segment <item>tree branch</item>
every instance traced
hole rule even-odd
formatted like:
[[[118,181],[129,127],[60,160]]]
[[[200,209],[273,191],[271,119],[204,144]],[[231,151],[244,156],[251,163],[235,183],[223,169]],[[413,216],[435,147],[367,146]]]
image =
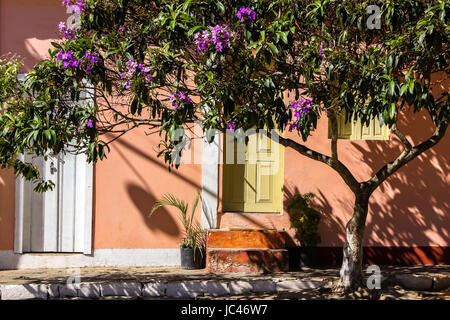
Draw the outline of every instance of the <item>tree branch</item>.
[[[394,161],[390,162],[385,165],[367,182],[371,191],[373,191],[390,176],[402,167],[421,154],[437,144],[445,135],[448,125],[448,121],[441,121],[437,126],[435,131],[431,137],[427,140],[416,146],[412,147],[408,140],[403,151]],[[403,142],[403,138],[406,139],[403,134],[397,135],[400,131],[399,132],[397,128],[397,134],[394,130],[394,132]]]
[[[392,132],[398,137],[405,146],[405,150],[409,151],[410,150],[412,149],[412,145],[411,144],[404,134],[399,130],[395,122],[394,124],[391,128]]]
[[[327,110],[327,117],[330,119],[331,123],[331,156],[333,161],[338,161],[338,150],[337,146],[338,140],[338,125],[335,110],[331,108]]]
[[[343,163],[338,160],[333,160],[333,158],[329,156],[323,154],[309,148],[291,139],[282,137],[275,132],[275,137],[281,145],[292,148],[301,154],[311,159],[322,162],[335,170],[343,179],[352,191],[356,194],[360,193],[362,184],[357,181],[354,177],[350,171]]]

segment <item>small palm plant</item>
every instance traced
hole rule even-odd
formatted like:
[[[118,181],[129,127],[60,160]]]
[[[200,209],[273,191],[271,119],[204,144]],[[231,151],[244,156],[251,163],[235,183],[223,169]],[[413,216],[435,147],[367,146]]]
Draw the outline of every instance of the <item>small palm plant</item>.
[[[194,260],[195,258],[195,251],[199,251],[201,256],[203,256],[203,252],[205,248],[206,244],[205,235],[205,230],[201,228],[200,224],[194,219],[194,214],[201,196],[200,191],[196,196],[190,214],[188,214],[188,210],[189,204],[171,194],[167,194],[163,195],[161,199],[154,205],[150,214],[151,215],[157,210],[162,207],[167,206],[171,206],[176,208],[180,211],[179,216],[180,220],[184,227],[184,236],[183,240],[180,244],[180,248],[186,248],[194,250]]]

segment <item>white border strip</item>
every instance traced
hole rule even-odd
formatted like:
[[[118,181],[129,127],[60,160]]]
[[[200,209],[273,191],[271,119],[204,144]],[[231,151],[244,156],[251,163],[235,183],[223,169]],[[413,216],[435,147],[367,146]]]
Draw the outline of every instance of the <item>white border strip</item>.
[[[180,266],[180,249],[99,249],[94,251],[93,255],[75,254],[17,254],[12,250],[4,251],[0,251],[0,269],[12,270],[17,269],[54,268],[96,267],[147,267]]]

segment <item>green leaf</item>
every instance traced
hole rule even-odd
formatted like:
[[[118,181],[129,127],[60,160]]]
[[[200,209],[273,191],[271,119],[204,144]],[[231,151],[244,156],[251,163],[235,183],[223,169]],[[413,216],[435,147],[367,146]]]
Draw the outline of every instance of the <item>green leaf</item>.
[[[63,49],[61,45],[59,43],[55,42],[51,42],[51,45],[56,48],[59,49]]]
[[[396,105],[393,101],[390,106],[389,115],[390,119],[393,120],[395,116],[396,109]]]
[[[409,86],[409,93],[412,94],[413,94],[414,90],[414,86],[415,82],[414,81],[410,81]]]
[[[280,32],[279,34],[282,40],[285,44],[288,44],[287,32]]]
[[[402,85],[400,91],[400,96],[403,96],[407,89],[408,89],[408,85],[406,83]]]
[[[395,93],[395,89],[396,85],[394,81],[390,81],[388,84],[388,92],[390,96],[393,96]]]
[[[138,108],[138,99],[135,97],[132,102],[130,108],[130,112],[134,115],[136,112]]]
[[[278,50],[274,44],[270,42],[267,43],[267,44],[270,49],[274,55],[278,55],[279,51]]]

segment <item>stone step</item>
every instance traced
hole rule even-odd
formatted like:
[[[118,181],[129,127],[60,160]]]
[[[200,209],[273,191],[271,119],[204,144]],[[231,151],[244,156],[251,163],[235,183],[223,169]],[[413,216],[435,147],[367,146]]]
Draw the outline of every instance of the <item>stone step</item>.
[[[289,271],[289,257],[288,250],[284,249],[271,249],[239,248],[207,248],[206,255],[206,268],[208,272],[215,273],[232,273],[236,272],[257,273],[262,273],[285,272]]]
[[[198,297],[217,297],[236,296],[246,294],[257,294],[261,293],[276,294],[290,291],[313,290],[327,285],[327,281],[314,279],[293,279],[289,277],[283,277],[275,279],[253,277],[249,279],[199,280],[175,280],[140,282],[117,281],[113,282],[66,284],[59,283],[47,284],[34,283],[10,285],[0,285],[0,300],[37,300],[70,299],[74,298],[85,299],[117,299],[125,297],[132,298],[163,298],[194,299]]]
[[[207,233],[207,249],[219,248],[222,249],[226,248],[235,249],[239,248],[252,249],[285,249],[287,236],[286,232],[273,230],[245,230],[209,230]]]

